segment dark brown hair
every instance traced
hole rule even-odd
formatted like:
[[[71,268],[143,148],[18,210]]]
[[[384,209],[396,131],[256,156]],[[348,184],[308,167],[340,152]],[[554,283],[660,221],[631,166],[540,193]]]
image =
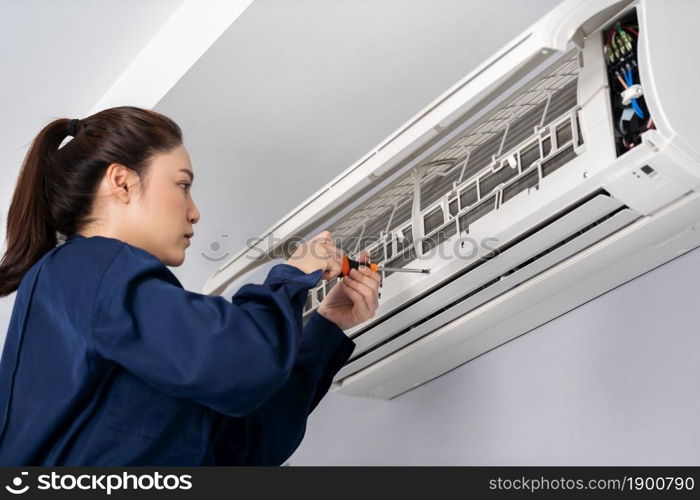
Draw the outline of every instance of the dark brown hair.
[[[170,118],[154,111],[130,106],[120,106],[101,111],[79,121],[72,139],[59,148],[63,140],[69,135],[71,119],[66,118],[56,119],[44,127],[32,142],[21,168],[7,217],[7,250],[0,263],[0,297],[6,296],[18,288],[24,275],[41,257],[69,235],[80,231],[83,226],[94,221],[90,216],[96,191],[109,165],[117,162],[134,171],[143,182],[146,177],[152,156],[160,152],[166,153],[182,144],[181,128]]]

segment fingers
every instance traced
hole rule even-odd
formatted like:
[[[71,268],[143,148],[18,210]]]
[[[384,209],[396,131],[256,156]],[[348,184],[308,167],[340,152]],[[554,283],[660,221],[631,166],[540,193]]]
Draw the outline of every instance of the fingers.
[[[330,231],[322,231],[307,242],[307,248],[316,262],[320,262],[323,267],[323,278],[327,280],[333,279],[341,274],[345,255],[342,249],[335,246]],[[372,279],[364,284],[372,285],[373,281],[381,285],[381,274],[373,271],[368,266],[359,266],[362,273],[358,279],[361,283],[363,275]],[[364,250],[357,256],[357,261],[361,263],[369,263],[371,255],[369,251]]]
[[[362,274],[364,274],[363,283],[367,284],[372,291],[373,302],[375,303],[375,307],[378,307],[379,291],[380,286],[381,288],[381,273],[374,271],[368,267],[361,266],[359,269]]]
[[[333,246],[334,247],[329,247],[331,250],[330,255],[327,261],[328,269],[328,274],[330,275],[331,279],[341,274],[342,270],[342,251]]]
[[[363,296],[365,305],[372,311],[378,307],[378,299],[379,279],[372,275],[376,275],[380,274],[362,266],[359,270],[352,270],[349,277],[348,284],[352,289],[358,292]]]
[[[382,277],[380,272],[373,271],[370,267],[366,266],[359,266],[358,270],[361,274],[356,278],[362,282],[374,288],[376,284],[377,291],[382,284]]]
[[[368,298],[365,293],[363,293],[361,286],[354,280],[346,276],[342,281],[345,293],[350,297],[356,309],[362,317],[367,317],[372,310],[371,298],[368,303]]]
[[[363,294],[356,290],[356,283],[353,283],[353,280],[348,277],[346,277],[341,280],[340,284],[343,288],[344,293],[353,301],[353,303],[369,311],[369,306]]]
[[[340,274],[342,270],[342,251],[336,247],[333,242],[331,231],[323,231],[310,239],[307,243],[310,254],[316,261],[321,263],[323,270],[322,278],[326,280],[331,280]]]
[[[376,271],[374,271],[370,268],[366,266],[360,266],[359,269],[364,275],[368,277],[374,281],[378,284],[381,284],[381,273]]]
[[[325,248],[329,251],[327,259],[328,271],[327,271],[331,279],[341,274],[342,270],[343,260],[343,254],[342,250],[338,248],[333,245],[329,245]]]

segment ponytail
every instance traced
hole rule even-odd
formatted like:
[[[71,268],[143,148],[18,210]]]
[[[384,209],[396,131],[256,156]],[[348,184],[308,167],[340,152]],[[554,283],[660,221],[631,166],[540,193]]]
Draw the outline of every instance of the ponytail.
[[[106,109],[79,121],[65,118],[54,120],[43,128],[32,142],[21,167],[7,217],[6,252],[0,262],[0,297],[7,296],[18,288],[26,272],[47,252],[53,248],[63,239],[94,220],[91,216],[93,198],[109,164],[118,163],[128,166],[143,179],[147,173],[150,157],[157,152],[167,152],[182,144],[181,128],[168,117],[154,111],[128,106]],[[62,146],[62,142],[71,132],[75,135],[72,139]]]

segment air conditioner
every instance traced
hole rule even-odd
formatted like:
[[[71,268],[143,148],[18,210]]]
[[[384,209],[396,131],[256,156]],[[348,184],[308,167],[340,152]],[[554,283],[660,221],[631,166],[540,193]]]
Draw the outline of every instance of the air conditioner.
[[[370,249],[373,261],[387,266],[431,268],[430,274],[386,273],[379,306],[376,317],[348,331],[358,347],[334,379],[332,390],[352,395],[389,399],[438,376],[651,269],[700,244],[700,106],[698,66],[692,62],[700,2],[685,0],[567,0],[442,94],[372,150],[222,265],[207,281],[203,293],[220,294],[234,280],[292,247],[289,243],[328,229],[351,257]],[[306,319],[338,279],[310,291],[305,310]]]

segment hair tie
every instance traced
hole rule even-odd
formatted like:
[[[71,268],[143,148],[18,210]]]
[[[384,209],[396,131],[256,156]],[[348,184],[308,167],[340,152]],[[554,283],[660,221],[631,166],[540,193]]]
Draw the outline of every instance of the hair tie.
[[[77,125],[79,121],[79,119],[72,119],[70,123],[69,132],[68,130],[68,135],[74,137],[76,132],[75,130]]]

